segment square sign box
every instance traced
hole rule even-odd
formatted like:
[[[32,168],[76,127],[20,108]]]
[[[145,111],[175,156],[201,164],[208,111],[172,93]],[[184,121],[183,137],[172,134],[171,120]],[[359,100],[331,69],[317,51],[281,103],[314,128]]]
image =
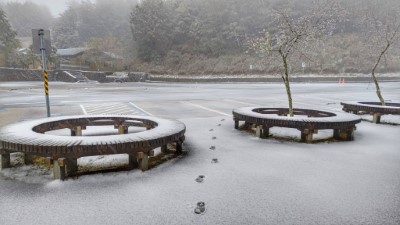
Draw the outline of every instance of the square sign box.
[[[39,31],[42,29],[32,29],[32,34],[33,42],[32,47],[33,45],[33,50],[34,54],[41,54],[41,39],[40,41]],[[46,56],[49,56],[51,53],[51,46],[50,31],[48,30],[43,30],[44,35],[43,36],[44,41],[44,45]]]

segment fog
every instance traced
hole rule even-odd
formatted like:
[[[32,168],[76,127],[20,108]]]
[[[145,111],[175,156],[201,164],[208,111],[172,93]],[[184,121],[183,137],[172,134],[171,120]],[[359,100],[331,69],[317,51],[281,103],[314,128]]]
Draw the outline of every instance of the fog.
[[[52,15],[52,16],[57,17],[64,11],[67,9],[68,4],[69,0],[26,0],[0,0],[0,3],[14,2],[18,2],[22,3],[25,2],[29,2],[29,1],[40,5],[45,6],[49,9]]]

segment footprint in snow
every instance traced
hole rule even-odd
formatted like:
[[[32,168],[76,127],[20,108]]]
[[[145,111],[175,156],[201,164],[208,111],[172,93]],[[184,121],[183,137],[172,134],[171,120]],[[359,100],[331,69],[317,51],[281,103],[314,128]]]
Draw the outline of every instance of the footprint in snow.
[[[201,214],[205,212],[205,203],[203,202],[199,202],[198,201],[197,206],[194,211],[196,214]]]
[[[216,148],[215,146],[212,146],[208,149],[213,150],[217,149]]]
[[[218,159],[217,158],[213,158],[211,162],[214,163],[218,163]]]
[[[216,137],[212,137],[213,140],[218,139]]]
[[[213,129],[208,130],[211,131],[213,131]]]
[[[221,121],[225,121],[225,119],[221,119]]]
[[[195,180],[196,182],[201,183],[204,181],[205,176],[203,175],[199,175]]]
[[[216,125],[219,126],[221,126],[221,124]]]

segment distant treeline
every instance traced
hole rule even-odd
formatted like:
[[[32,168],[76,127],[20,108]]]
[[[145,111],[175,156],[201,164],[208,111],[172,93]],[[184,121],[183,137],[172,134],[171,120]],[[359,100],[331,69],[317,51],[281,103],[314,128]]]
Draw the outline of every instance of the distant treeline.
[[[89,47],[116,54],[124,57],[123,68],[147,70],[148,72],[185,74],[198,73],[275,73],[277,66],[267,62],[247,49],[248,40],[268,32],[275,32],[271,16],[273,9],[287,1],[277,0],[145,0],[140,1],[116,0],[98,0],[94,3],[89,1],[71,2],[67,10],[58,17],[53,19],[46,7],[41,7],[32,3],[19,3],[13,2],[0,5],[6,13],[10,23],[19,36],[30,36],[31,28],[43,27],[51,29],[53,42],[56,48]],[[308,62],[306,70],[319,73],[360,72],[368,72],[374,59],[369,54],[368,43],[362,37],[368,34],[360,22],[363,16],[358,9],[361,5],[367,5],[373,0],[360,0],[348,1],[342,0],[342,8],[348,12],[341,15],[343,18],[336,28],[315,52],[315,60]],[[393,71],[400,70],[400,48],[397,44],[390,52],[392,56],[387,58],[385,66],[381,71]],[[292,0],[294,15],[304,13],[313,4],[313,0]],[[291,68],[294,72],[302,72],[301,64],[304,59],[293,60]],[[386,7],[398,4],[398,0],[384,0]]]

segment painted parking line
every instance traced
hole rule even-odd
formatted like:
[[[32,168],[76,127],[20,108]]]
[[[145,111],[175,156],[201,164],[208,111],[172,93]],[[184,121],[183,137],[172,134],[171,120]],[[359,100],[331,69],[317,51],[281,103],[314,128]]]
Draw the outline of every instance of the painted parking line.
[[[98,102],[103,102],[106,100],[88,100],[86,101],[61,101],[61,103],[83,103]]]
[[[131,114],[138,115],[144,115],[148,114],[144,112],[140,109],[133,107],[130,105],[126,103],[117,103],[113,102],[115,103],[97,105],[99,104],[81,104],[80,106],[82,110],[85,115],[108,115],[112,114],[119,115],[133,115]]]
[[[91,111],[92,110],[103,110],[109,108],[114,108],[120,106],[120,103],[115,103],[117,104],[103,104],[89,105]]]
[[[106,106],[103,108],[96,108],[94,111],[91,107],[89,111],[88,109],[87,112],[91,114],[95,113],[100,112],[103,114],[108,113],[114,113],[118,112],[131,111],[131,108],[126,107],[118,105],[114,105],[111,107]]]
[[[206,107],[200,105],[185,101],[182,101],[184,102],[180,102],[182,103],[190,105],[201,109],[216,113],[226,116],[231,116],[233,115],[227,114],[226,113],[216,110]]]
[[[153,116],[153,114],[149,113],[151,112],[146,111],[135,104],[131,102],[128,103],[137,109],[148,115]]]
[[[238,103],[244,105],[253,106],[257,106],[259,105],[247,102],[245,102],[229,99],[225,99],[223,100],[229,102]]]
[[[88,115],[87,111],[86,110],[83,105],[80,105],[80,107],[82,110],[84,114],[84,115]]]

